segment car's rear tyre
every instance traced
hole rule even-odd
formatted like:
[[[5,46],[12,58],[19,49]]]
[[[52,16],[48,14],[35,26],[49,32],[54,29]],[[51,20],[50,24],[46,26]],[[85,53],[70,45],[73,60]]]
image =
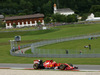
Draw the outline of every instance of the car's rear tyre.
[[[39,65],[38,64],[34,64],[33,67],[34,69],[38,69]]]
[[[60,70],[64,70],[67,66],[63,64],[62,63],[59,67]]]

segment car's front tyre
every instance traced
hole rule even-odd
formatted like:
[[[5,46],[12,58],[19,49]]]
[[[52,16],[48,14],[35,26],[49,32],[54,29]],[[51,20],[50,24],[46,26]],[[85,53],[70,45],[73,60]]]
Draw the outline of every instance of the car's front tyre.
[[[34,69],[38,69],[39,65],[38,64],[34,64],[33,67]]]

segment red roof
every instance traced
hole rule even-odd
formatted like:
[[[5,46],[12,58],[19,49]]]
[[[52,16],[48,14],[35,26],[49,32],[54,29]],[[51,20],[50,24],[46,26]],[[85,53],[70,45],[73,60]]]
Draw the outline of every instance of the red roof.
[[[35,18],[39,18],[44,17],[44,14],[32,14],[34,15],[29,15],[19,16],[15,16],[9,17],[5,17],[5,20],[13,20],[20,19],[24,19]]]

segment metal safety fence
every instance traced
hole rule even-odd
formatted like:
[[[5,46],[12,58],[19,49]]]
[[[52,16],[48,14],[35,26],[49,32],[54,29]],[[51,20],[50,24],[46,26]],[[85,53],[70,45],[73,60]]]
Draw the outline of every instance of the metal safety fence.
[[[52,58],[99,58],[100,56],[100,54],[81,54],[83,55],[77,54],[17,54],[13,52],[10,51],[10,54],[13,56],[28,57],[42,57],[49,58],[47,57]]]
[[[38,49],[37,47],[43,46],[47,45],[61,42],[74,40],[83,39],[94,37],[94,38],[99,37],[100,37],[100,35],[86,35],[82,36],[79,36],[67,38],[63,38],[50,40],[42,41],[31,44],[24,46],[21,47],[24,48],[27,46],[27,47],[31,46],[31,52],[34,54],[17,54],[11,51],[10,50],[11,55],[15,56],[19,56],[32,57],[64,57],[62,58],[67,57],[73,57],[71,58],[75,57],[79,57],[77,58],[84,57],[100,57],[100,52],[97,52],[96,54],[95,50],[89,51],[84,50],[81,54],[80,51],[81,50],[77,50],[71,51],[73,50],[68,50],[68,55],[65,50],[62,49],[62,50],[57,49],[59,50],[55,50],[49,49],[50,50],[44,49]]]

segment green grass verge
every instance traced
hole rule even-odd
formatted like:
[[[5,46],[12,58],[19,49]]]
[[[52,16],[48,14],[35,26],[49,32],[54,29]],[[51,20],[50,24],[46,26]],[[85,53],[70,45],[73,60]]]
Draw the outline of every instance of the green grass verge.
[[[63,63],[67,63],[78,64],[83,64],[96,65],[100,65],[100,58],[33,58],[35,57],[31,58],[25,57],[20,57],[12,56],[9,54],[9,50],[7,49],[10,49],[10,46],[8,45],[5,46],[7,47],[3,46],[1,47],[0,45],[0,49],[3,49],[2,51],[0,50],[0,63],[19,63],[23,64],[21,63],[32,64],[33,62],[33,60],[41,59],[45,61],[46,60],[52,60],[50,59],[54,60],[59,63],[59,62]],[[4,50],[5,50],[5,51],[4,52]]]
[[[32,64],[33,63],[33,59],[34,60],[40,59],[45,61],[46,60],[52,60],[50,59],[54,60],[59,63],[59,62],[63,63],[67,63],[78,64],[82,64],[95,65],[100,65],[100,58],[36,58],[32,57],[34,58],[22,57],[11,56],[9,52],[10,46],[8,45],[5,46],[7,47],[3,46],[1,47],[0,45],[0,63],[19,63],[24,64],[22,63],[28,64]],[[1,50],[2,49],[4,50]]]
[[[37,35],[44,34],[56,31],[55,29],[51,29],[49,30],[42,30],[30,31],[25,31],[21,32],[23,31],[13,32],[1,32],[0,34],[0,38],[9,38],[13,37],[17,35],[24,36],[33,35]],[[10,35],[10,36],[9,37],[9,35]]]
[[[99,47],[100,43],[100,39],[99,36],[96,40],[95,38],[92,40],[88,40],[88,37],[87,39],[77,40],[64,42],[53,44],[40,47],[39,48],[40,50],[36,52],[43,53],[44,53],[44,52],[48,54],[49,51],[49,54],[53,54],[51,53],[58,54],[64,54],[67,52],[65,50],[67,49],[69,52],[69,54],[79,54],[79,53],[81,50],[83,54],[91,54],[95,53],[98,54],[99,53],[100,55],[100,45]],[[87,45],[91,44],[91,50],[88,49],[90,48],[84,48],[84,46],[89,46]]]
[[[3,28],[5,29],[0,28],[0,31],[11,31],[24,30],[28,30],[37,29],[37,27],[21,27],[23,28],[19,28],[7,29]]]
[[[45,31],[47,32],[43,31],[45,32],[41,33],[41,31],[40,31],[36,33],[36,31],[28,32],[24,32],[20,33],[22,32],[14,33],[16,32],[8,33],[0,33],[1,34],[0,37],[1,37],[0,40],[0,63],[33,63],[33,60],[38,59],[47,60],[52,59],[58,62],[66,63],[67,61],[67,63],[80,64],[87,64],[100,65],[100,58],[35,58],[19,57],[11,56],[9,51],[10,49],[10,45],[7,44],[10,44],[9,41],[10,40],[14,39],[14,36],[17,35],[21,35],[21,36],[23,43],[19,43],[22,44],[26,44],[28,41],[28,43],[32,43],[31,39],[32,40],[40,40],[51,39],[68,37],[79,35],[87,34],[96,33],[100,33],[100,25],[98,24],[93,24],[89,25],[87,24],[85,25],[74,25],[60,26],[55,28],[57,28],[59,29],[55,31],[54,29],[54,31],[52,30],[49,32]],[[51,47],[54,49],[56,48]]]

